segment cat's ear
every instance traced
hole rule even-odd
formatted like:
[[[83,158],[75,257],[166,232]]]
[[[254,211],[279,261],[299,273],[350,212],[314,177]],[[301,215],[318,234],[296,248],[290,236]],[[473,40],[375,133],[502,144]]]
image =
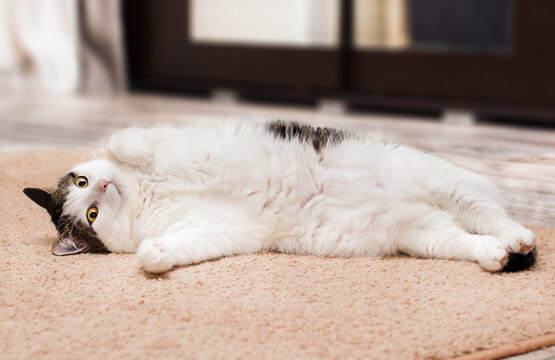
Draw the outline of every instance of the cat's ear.
[[[51,195],[47,192],[41,189],[35,188],[25,188],[23,191],[27,196],[37,204],[42,207],[48,210],[49,208],[49,204],[51,200]]]
[[[86,252],[90,251],[90,247],[85,244],[76,244],[69,236],[65,235],[57,239],[56,243],[53,244],[52,249],[52,253],[55,255],[61,256],[74,254]]]

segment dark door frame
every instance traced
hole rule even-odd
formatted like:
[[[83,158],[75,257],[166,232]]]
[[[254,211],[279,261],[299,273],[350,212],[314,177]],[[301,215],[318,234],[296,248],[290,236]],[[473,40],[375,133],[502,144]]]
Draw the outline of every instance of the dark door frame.
[[[334,91],[341,86],[341,74],[339,70],[342,65],[340,52],[333,48],[303,48],[268,46],[247,46],[224,44],[195,44],[189,40],[189,0],[132,0],[123,2],[124,25],[128,58],[129,80],[132,88],[160,88],[180,90],[208,90],[215,87],[255,91],[270,89],[275,93],[293,91],[292,96],[308,96],[313,91]]]

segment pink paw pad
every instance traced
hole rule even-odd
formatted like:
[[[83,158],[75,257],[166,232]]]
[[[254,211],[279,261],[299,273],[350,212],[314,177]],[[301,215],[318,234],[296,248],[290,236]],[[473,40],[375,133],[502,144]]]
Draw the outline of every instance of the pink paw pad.
[[[159,250],[161,254],[162,253],[165,251],[159,244],[155,243],[153,243],[153,246]]]
[[[506,265],[508,261],[509,256],[508,254],[506,255],[500,260],[499,261],[501,265],[501,269],[502,268]]]
[[[528,252],[532,250],[533,248],[533,246],[532,245],[528,245],[521,242],[519,242],[520,248],[519,252],[523,253],[524,252]]]

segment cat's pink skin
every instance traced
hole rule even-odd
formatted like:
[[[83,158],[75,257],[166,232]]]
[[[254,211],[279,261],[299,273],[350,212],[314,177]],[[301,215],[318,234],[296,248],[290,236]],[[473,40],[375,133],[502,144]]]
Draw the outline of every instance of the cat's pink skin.
[[[112,182],[107,180],[102,179],[98,181],[98,185],[99,189],[103,192],[105,192],[108,186],[108,185],[112,184]]]

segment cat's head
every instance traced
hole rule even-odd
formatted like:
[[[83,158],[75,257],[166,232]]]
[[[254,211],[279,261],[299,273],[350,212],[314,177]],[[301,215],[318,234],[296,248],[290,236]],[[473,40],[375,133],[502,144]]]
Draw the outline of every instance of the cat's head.
[[[23,190],[26,195],[36,203],[47,210],[58,232],[58,236],[52,247],[53,255],[66,255],[87,252],[107,252],[112,247],[98,235],[106,232],[102,229],[110,228],[110,224],[115,221],[122,203],[122,199],[125,188],[121,174],[115,165],[107,160],[95,160],[79,165],[61,178],[56,189],[51,191],[35,188],[27,188]]]

